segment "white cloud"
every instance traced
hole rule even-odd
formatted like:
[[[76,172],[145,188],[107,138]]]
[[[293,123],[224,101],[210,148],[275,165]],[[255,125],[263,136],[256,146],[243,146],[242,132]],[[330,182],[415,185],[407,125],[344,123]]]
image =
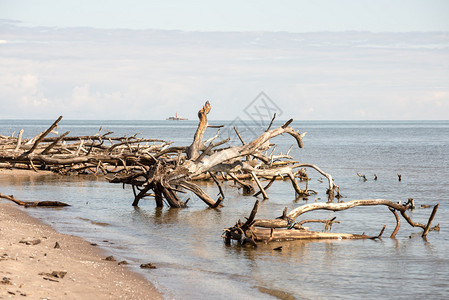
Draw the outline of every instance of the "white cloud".
[[[62,114],[67,119],[163,119],[177,111],[192,119],[196,118],[196,112],[207,99],[214,105],[210,117],[217,119],[234,119],[263,90],[284,112],[283,117],[303,119],[395,119],[412,118],[419,119],[448,118],[449,72],[449,49],[427,49],[426,44],[447,44],[449,35],[428,33],[406,34],[333,33],[208,33],[149,30],[137,31],[130,30],[62,29],[45,31],[29,28],[14,31],[10,26],[4,37],[24,42],[1,45],[0,71],[0,117],[27,118],[52,118]],[[418,43],[424,46],[418,51],[406,48],[398,50],[387,46],[398,41],[408,44]],[[386,45],[381,49],[359,45]],[[242,60],[242,57],[254,57],[254,60]],[[21,109],[13,109],[12,103]]]
[[[29,74],[25,74],[25,75],[20,76],[20,88],[27,90],[35,91],[37,88],[39,81],[37,77],[33,75]]]
[[[432,95],[434,99],[440,99],[449,100],[449,91],[436,91],[438,92],[433,92]]]
[[[367,115],[366,111],[362,109],[358,109],[354,112],[356,112],[356,117],[359,117],[360,119],[364,119]]]
[[[33,112],[38,113],[40,109],[46,109],[50,101],[44,96],[38,76],[29,73],[18,75],[7,73],[3,76],[0,76],[0,99],[2,99],[0,103],[3,110],[9,115],[10,111],[16,110],[26,112]]]
[[[95,105],[97,99],[94,97],[90,95],[90,88],[88,84],[86,84],[82,86],[77,86],[73,88],[71,100],[73,106],[83,107],[91,105]]]

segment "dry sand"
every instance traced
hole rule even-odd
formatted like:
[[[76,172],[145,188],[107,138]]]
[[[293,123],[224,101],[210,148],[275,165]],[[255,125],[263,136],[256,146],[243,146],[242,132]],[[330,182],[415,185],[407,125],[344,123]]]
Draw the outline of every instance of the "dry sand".
[[[161,295],[149,282],[139,275],[133,272],[125,265],[118,265],[117,261],[106,261],[107,254],[95,246],[80,238],[59,233],[50,227],[31,217],[21,210],[13,203],[0,203],[0,299],[16,298],[45,299],[162,299]],[[62,273],[50,274],[54,272],[67,272],[62,279]],[[56,241],[61,248],[55,248]]]

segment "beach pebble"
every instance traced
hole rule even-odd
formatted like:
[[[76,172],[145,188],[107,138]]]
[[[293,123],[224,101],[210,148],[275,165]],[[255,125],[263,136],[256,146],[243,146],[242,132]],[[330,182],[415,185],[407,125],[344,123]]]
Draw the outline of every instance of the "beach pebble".
[[[64,271],[54,271],[49,275],[57,278],[64,278],[64,276],[68,273]]]
[[[156,269],[156,266],[152,263],[145,263],[147,264],[142,264],[141,263],[140,268],[147,269]]]
[[[11,285],[12,284],[10,278],[6,277],[2,277],[4,278],[0,281],[1,284],[7,284]]]

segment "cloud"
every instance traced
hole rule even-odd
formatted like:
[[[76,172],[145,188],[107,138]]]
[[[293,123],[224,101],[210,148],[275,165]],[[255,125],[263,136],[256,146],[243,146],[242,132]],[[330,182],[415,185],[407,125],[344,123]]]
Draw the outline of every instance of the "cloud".
[[[436,91],[438,92],[433,92],[430,97],[429,97],[424,98],[427,99],[426,104],[428,107],[432,107],[432,110],[434,110],[447,117],[449,112],[449,91]]]
[[[163,119],[177,112],[192,119],[196,118],[196,112],[207,99],[212,103],[211,117],[215,119],[232,119],[243,115],[242,110],[263,90],[284,112],[283,117],[302,119],[422,119],[447,118],[449,81],[449,33],[427,33],[375,34],[367,32],[313,33],[215,32],[190,32],[155,30],[114,30],[83,28],[33,28],[9,26],[3,28],[3,38],[9,42],[0,46],[0,70],[7,70],[0,73],[0,118],[44,118],[53,119],[62,113],[66,119]]]
[[[29,90],[36,91],[37,87],[39,81],[37,77],[33,75],[29,74],[24,74],[26,75],[20,76],[20,88],[21,88],[25,90]]]
[[[434,99],[449,100],[449,91],[435,91],[437,92],[433,92],[432,95]]]
[[[17,75],[9,73],[5,73],[5,75],[0,77],[0,95],[2,100],[0,104],[1,109],[4,111],[4,117],[11,117],[12,111],[19,111],[30,112],[42,110],[48,109],[49,99],[44,96],[41,87],[38,77],[32,74]]]
[[[77,86],[73,89],[72,93],[72,97],[71,101],[74,105],[82,107],[88,106],[96,103],[95,100],[99,101],[98,96],[99,96],[98,94],[96,98],[90,95],[90,88],[88,84],[83,85],[85,86]]]

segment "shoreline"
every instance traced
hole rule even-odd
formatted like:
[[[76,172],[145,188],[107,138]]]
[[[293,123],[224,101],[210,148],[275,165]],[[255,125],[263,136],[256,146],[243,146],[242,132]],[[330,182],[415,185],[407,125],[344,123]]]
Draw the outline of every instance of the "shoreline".
[[[79,237],[60,233],[51,227],[32,217],[12,203],[6,203],[0,200],[0,299],[19,296],[29,296],[36,299],[163,299],[162,295],[156,289],[148,280],[133,271],[125,265],[118,265],[118,262],[105,260],[107,256],[106,251],[90,243]],[[68,272],[62,277],[63,273],[50,274],[54,272]],[[57,242],[59,247],[54,248]]]

